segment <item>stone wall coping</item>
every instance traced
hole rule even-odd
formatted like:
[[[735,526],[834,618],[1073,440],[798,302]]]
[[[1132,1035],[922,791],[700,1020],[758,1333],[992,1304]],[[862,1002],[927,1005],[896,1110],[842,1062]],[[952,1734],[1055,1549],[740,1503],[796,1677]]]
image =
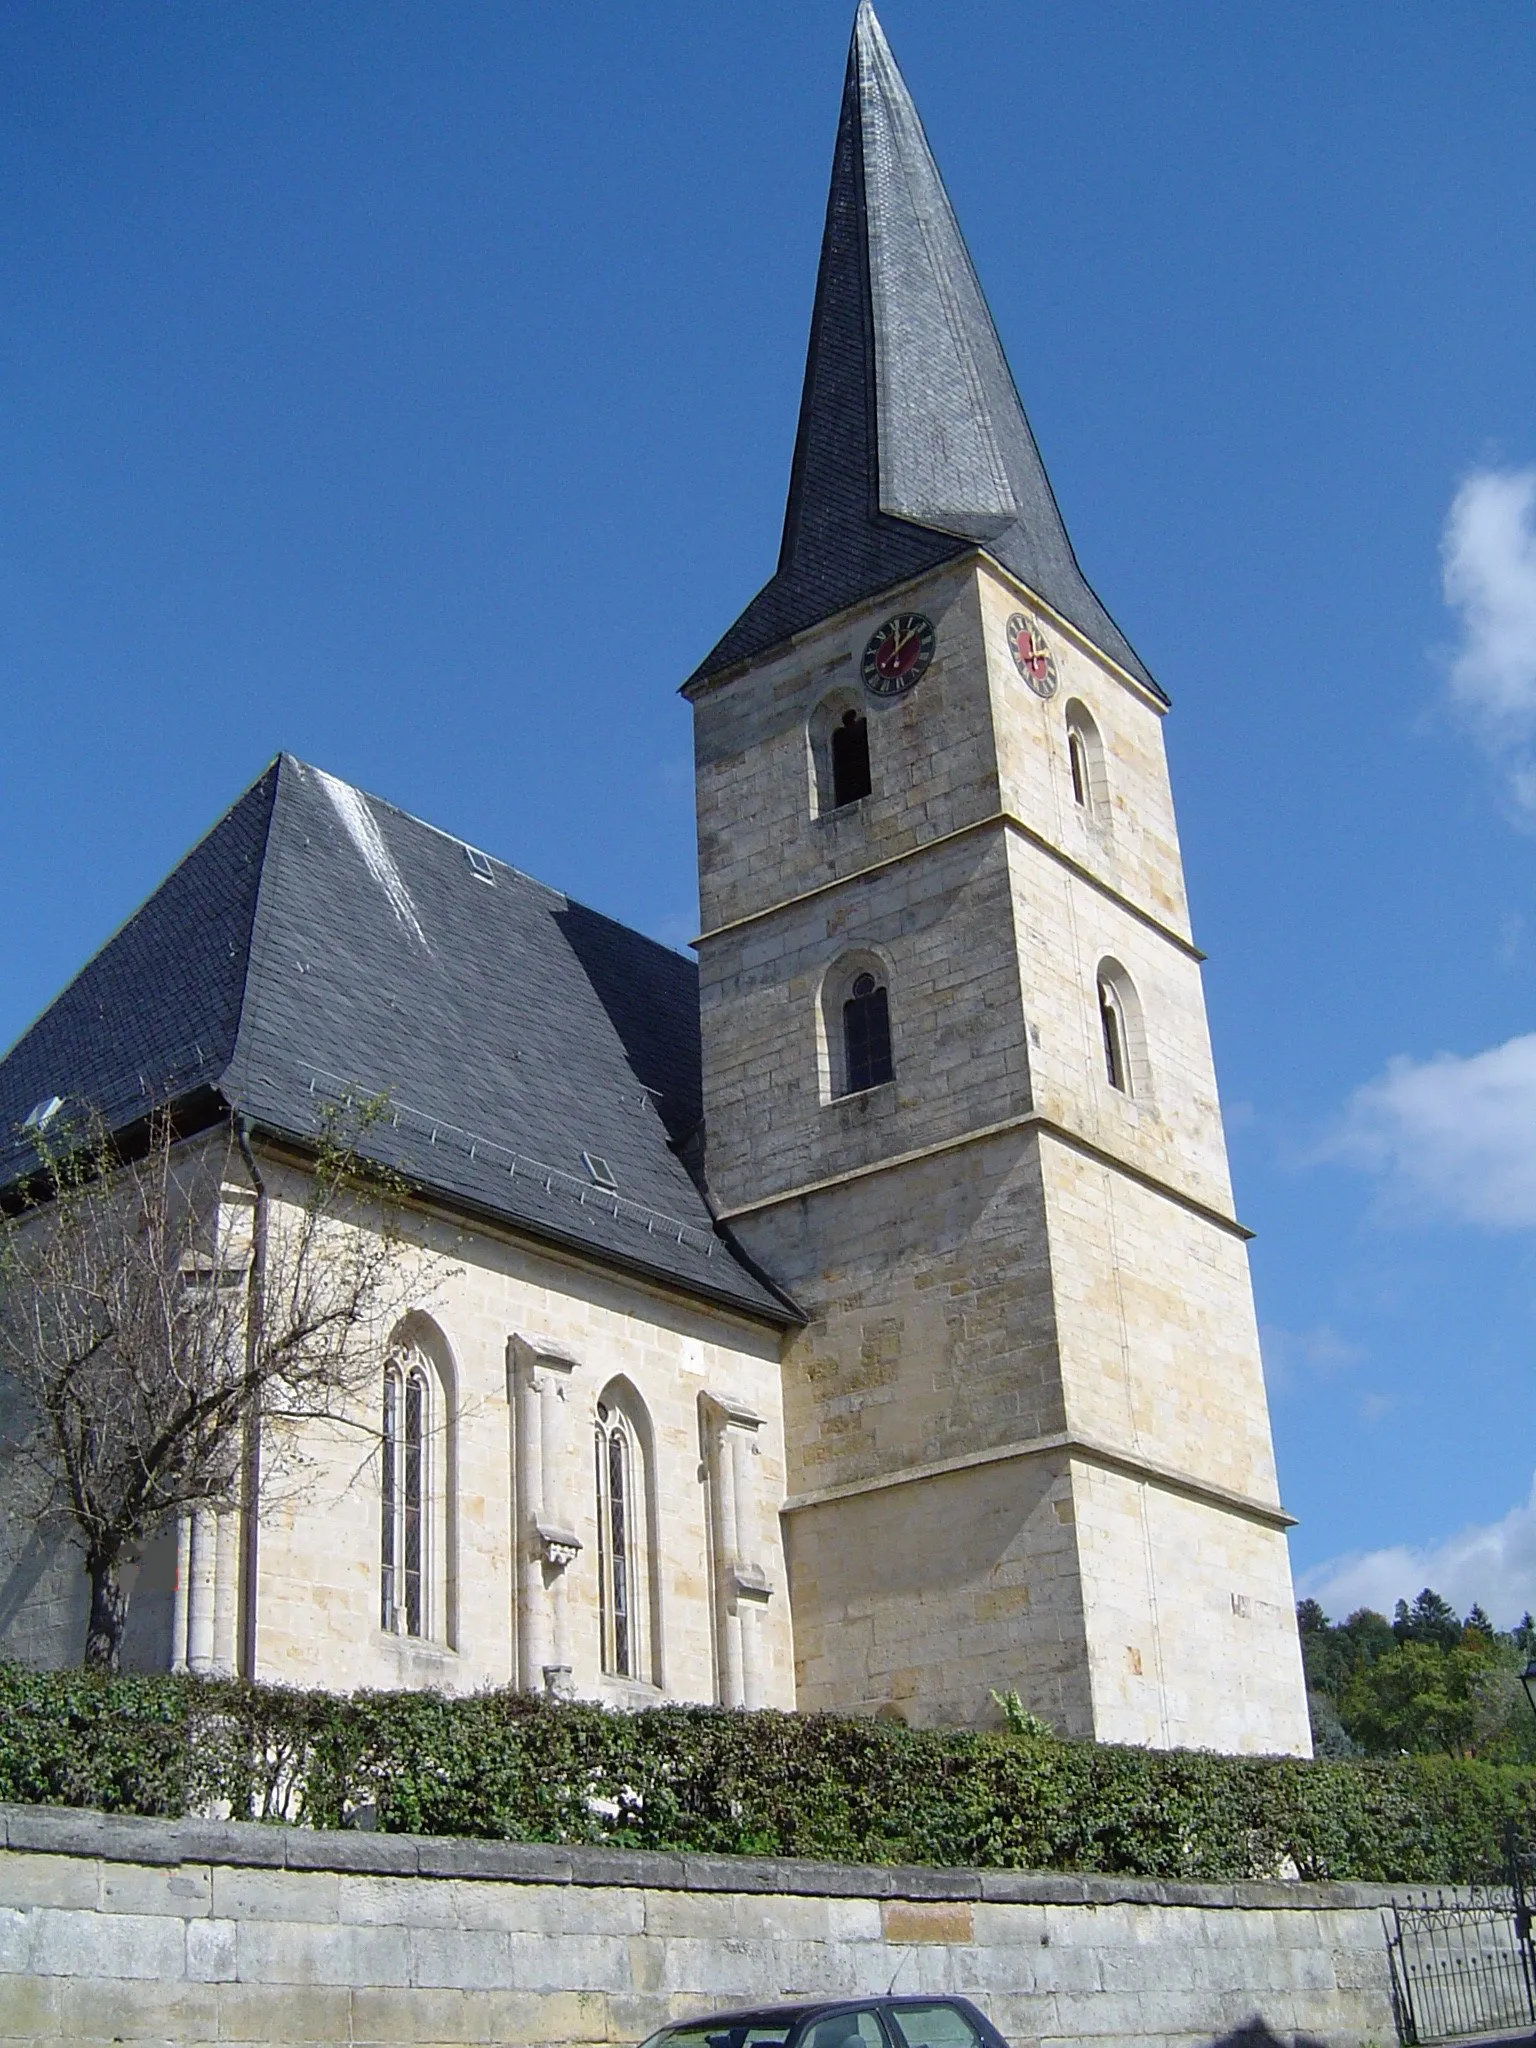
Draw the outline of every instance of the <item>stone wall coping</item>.
[[[387,1834],[193,1818],[170,1820],[108,1814],[97,1810],[0,1804],[0,1850],[84,1857],[137,1865],[213,1864],[298,1871],[693,1892],[1053,1905],[1143,1904],[1204,1909],[1309,1911],[1370,1909],[1387,1905],[1405,1889],[1373,1884],[1279,1881],[1220,1884],[1082,1873],[841,1864],[800,1859],[621,1850],[606,1847]]]

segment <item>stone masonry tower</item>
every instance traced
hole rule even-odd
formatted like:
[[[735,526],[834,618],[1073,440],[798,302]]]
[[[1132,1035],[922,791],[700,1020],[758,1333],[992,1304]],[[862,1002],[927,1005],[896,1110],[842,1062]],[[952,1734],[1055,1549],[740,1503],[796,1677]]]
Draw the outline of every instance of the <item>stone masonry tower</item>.
[[[924,131],[868,1],[862,0],[850,49],[780,567],[685,687],[695,709],[702,936],[699,943],[709,1183],[722,1220],[810,1318],[785,1351],[786,1535],[801,1707],[897,1712],[915,1721],[981,1723],[1009,1687],[1067,1732],[1138,1743],[1306,1753],[1308,1724],[1243,1229],[1235,1219],[1196,948],[1190,933],[1161,729],[1168,702],[1082,577]]]

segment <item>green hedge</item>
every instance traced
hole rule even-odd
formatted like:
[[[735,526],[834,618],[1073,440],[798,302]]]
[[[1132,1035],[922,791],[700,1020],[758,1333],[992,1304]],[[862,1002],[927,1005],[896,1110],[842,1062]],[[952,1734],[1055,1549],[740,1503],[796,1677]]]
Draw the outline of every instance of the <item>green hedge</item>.
[[[0,1665],[0,1799],[155,1815],[214,1810],[320,1826],[372,1824],[389,1831],[850,1860],[1082,1870],[1218,1881],[1280,1874],[1414,1883],[1463,1881],[1495,1875],[1510,1820],[1529,1838],[1536,1823],[1536,1771],[1442,1758],[1312,1764],[950,1731],[921,1731],[873,1720],[675,1707],[624,1714],[504,1692],[452,1699],[430,1693],[333,1695],[185,1679],[43,1674]]]

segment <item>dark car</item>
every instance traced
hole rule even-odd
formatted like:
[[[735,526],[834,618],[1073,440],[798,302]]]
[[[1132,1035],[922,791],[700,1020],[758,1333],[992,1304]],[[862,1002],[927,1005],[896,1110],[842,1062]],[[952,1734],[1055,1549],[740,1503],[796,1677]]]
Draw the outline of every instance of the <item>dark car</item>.
[[[1008,2048],[1003,2038],[977,2008],[964,1998],[887,1996],[861,1999],[801,2001],[747,2008],[682,2021],[660,2029],[643,2044],[643,2048]]]

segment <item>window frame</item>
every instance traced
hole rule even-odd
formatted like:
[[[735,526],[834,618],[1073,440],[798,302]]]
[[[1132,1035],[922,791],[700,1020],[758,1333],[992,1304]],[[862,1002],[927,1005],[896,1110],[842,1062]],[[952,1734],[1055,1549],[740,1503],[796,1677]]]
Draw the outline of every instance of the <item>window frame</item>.
[[[1145,1014],[1137,983],[1119,959],[1105,955],[1095,968],[1092,997],[1097,1014],[1097,1039],[1101,1072],[1107,1084],[1125,1100],[1144,1108],[1152,1104],[1155,1091],[1149,1054]],[[1115,1078],[1110,1042],[1111,1021],[1116,1032],[1123,1078]]]
[[[1066,738],[1069,778],[1074,810],[1103,832],[1109,829],[1111,809],[1106,750],[1101,730],[1093,714],[1081,698],[1073,697],[1065,703],[1062,714]]]
[[[882,951],[858,946],[838,955],[824,968],[816,996],[818,1087],[822,1105],[829,1108],[841,1103],[866,1101],[895,1086],[900,1065],[897,1044],[900,1024],[897,978]],[[875,982],[869,996],[885,993],[883,1024],[888,1073],[853,1087],[853,1063],[850,1058],[848,1005],[855,1000],[854,989],[866,974]]]
[[[976,2033],[981,2048],[1006,2048],[1003,2037],[981,2011],[970,2001],[962,1997],[940,1993],[928,1996],[913,1995],[899,1999],[888,1999],[882,2002],[880,2013],[893,2048],[911,2048],[900,2022],[901,2012],[942,2006],[958,2011]]]
[[[1135,1097],[1123,1005],[1112,980],[1101,974],[1097,981],[1098,1008],[1107,1081],[1112,1088],[1129,1098]]]
[[[870,701],[863,691],[843,682],[821,697],[806,716],[805,735],[811,816],[819,821],[857,817],[860,806],[873,796],[875,755]],[[868,764],[869,788],[860,794],[839,800],[834,761],[833,735],[850,714],[862,725]]]
[[[888,985],[866,969],[856,977],[842,1005],[844,1095],[852,1096],[868,1093],[895,1080]]]
[[[1092,779],[1086,740],[1080,728],[1071,724],[1068,728],[1068,756],[1074,802],[1081,810],[1092,812]]]
[[[827,742],[828,752],[828,772],[831,794],[831,810],[843,811],[873,794],[869,718],[860,706],[848,706],[829,730]],[[851,744],[857,749],[853,768],[862,770],[862,787],[844,789],[846,763],[840,761],[840,740]]]
[[[660,1685],[660,1633],[655,1536],[657,1508],[654,1490],[654,1435],[645,1406],[629,1381],[621,1376],[605,1386],[590,1409],[593,1463],[588,1467],[589,1509],[597,1524],[593,1555],[597,1575],[595,1609],[601,1677],[624,1686]],[[620,1517],[615,1517],[614,1471],[620,1473]]]
[[[380,1551],[381,1555],[380,1626],[386,1634],[418,1641],[431,1641],[439,1623],[437,1588],[438,1457],[434,1456],[439,1404],[437,1375],[427,1359],[415,1345],[401,1345],[392,1349],[384,1368],[381,1443]]]

